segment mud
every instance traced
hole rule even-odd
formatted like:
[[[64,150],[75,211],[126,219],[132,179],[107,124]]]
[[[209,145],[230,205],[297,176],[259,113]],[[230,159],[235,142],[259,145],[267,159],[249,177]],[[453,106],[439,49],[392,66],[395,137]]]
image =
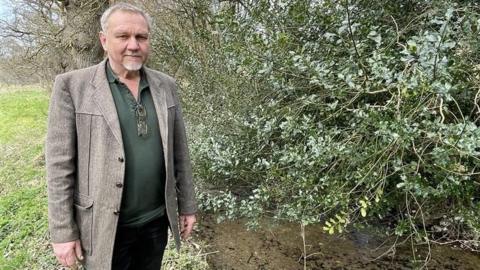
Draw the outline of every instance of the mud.
[[[300,224],[286,223],[273,225],[269,222],[262,222],[261,228],[257,230],[247,230],[244,221],[229,221],[218,224],[211,218],[205,217],[200,222],[198,236],[208,244],[207,252],[211,252],[207,259],[212,269],[232,270],[283,269],[289,270],[316,269],[414,269],[443,269],[454,269],[458,270],[475,269],[480,269],[480,254],[474,253],[445,246],[431,246],[431,258],[425,266],[425,260],[429,250],[427,246],[416,247],[415,261],[412,255],[412,249],[408,242],[396,248],[392,248],[392,239],[386,240],[378,233],[371,230],[352,231],[341,236],[334,236],[326,234],[319,225],[305,226],[305,247],[301,232]]]

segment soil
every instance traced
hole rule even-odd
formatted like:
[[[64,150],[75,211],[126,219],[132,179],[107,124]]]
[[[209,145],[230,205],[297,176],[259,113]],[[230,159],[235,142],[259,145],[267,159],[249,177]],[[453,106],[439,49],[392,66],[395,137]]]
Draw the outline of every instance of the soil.
[[[212,254],[207,257],[208,264],[214,269],[230,270],[271,269],[299,270],[306,269],[418,269],[424,266],[424,261],[428,251],[428,246],[417,247],[416,255],[417,261],[413,261],[412,250],[408,243],[393,249],[390,240],[384,240],[378,233],[371,230],[353,231],[340,236],[326,234],[320,225],[305,226],[305,250],[307,255],[304,259],[304,243],[301,236],[301,228],[299,224],[289,223],[273,224],[264,220],[258,230],[247,230],[244,220],[222,222],[218,224],[210,217],[203,217],[200,223],[198,236],[208,244],[206,252]],[[480,269],[480,255],[478,254],[445,246],[431,246],[431,257],[424,269],[454,269],[458,270],[475,269]]]

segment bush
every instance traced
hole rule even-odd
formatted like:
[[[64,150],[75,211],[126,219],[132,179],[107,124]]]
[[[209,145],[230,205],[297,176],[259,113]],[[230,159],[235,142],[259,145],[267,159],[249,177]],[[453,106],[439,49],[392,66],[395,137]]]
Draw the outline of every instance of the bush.
[[[222,34],[222,54],[217,57],[225,61],[226,73],[247,79],[241,89],[256,89],[255,97],[248,99],[248,109],[240,113],[226,109],[222,111],[231,126],[223,129],[204,123],[203,133],[196,133],[193,151],[197,176],[202,180],[202,207],[224,213],[226,217],[246,216],[253,219],[265,215],[307,223],[325,222],[325,231],[333,233],[344,229],[346,225],[373,219],[393,223],[392,233],[399,235],[416,235],[422,241],[446,235],[450,238],[473,240],[479,237],[478,209],[479,203],[478,167],[479,163],[480,133],[478,127],[478,43],[479,15],[477,6],[466,1],[457,4],[446,1],[390,1],[374,4],[370,1],[343,2],[331,1],[255,1],[239,9],[224,8],[215,18]],[[470,241],[471,246],[478,247],[478,242]],[[242,100],[242,95],[231,97]]]

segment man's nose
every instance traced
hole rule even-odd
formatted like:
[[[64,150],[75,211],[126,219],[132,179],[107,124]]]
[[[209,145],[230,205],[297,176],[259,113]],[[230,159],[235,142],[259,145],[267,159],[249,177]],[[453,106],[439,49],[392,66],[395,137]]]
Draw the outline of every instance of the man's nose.
[[[138,50],[139,48],[139,44],[138,40],[134,37],[132,37],[128,39],[127,48],[129,50]]]

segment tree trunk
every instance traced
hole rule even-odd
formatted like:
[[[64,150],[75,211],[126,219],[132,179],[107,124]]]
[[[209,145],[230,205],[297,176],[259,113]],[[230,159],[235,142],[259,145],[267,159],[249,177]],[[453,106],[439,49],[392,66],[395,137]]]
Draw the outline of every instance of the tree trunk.
[[[101,30],[100,22],[100,18],[104,10],[114,1],[110,0],[90,1],[71,0],[65,2],[64,9],[65,7],[64,17],[65,29],[63,32],[63,46],[69,53],[72,58],[64,60],[69,70],[86,67],[97,63],[102,60],[104,56],[104,52],[99,41],[98,34]]]

